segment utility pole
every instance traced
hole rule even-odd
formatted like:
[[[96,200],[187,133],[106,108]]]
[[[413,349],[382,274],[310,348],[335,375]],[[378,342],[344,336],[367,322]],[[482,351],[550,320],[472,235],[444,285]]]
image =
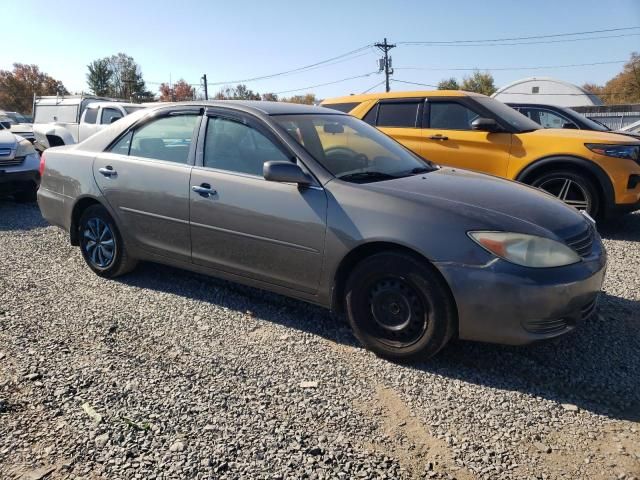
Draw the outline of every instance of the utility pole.
[[[388,53],[391,49],[397,46],[394,44],[390,44],[387,42],[387,38],[384,38],[384,43],[376,43],[375,47],[379,48],[384,54],[384,57],[380,59],[379,64],[379,72],[384,70],[386,81],[386,92],[390,91],[389,77],[393,74],[392,64],[392,60]]]
[[[205,74],[204,73],[202,79],[204,86],[205,100],[208,100],[208,90],[207,79],[207,75]]]

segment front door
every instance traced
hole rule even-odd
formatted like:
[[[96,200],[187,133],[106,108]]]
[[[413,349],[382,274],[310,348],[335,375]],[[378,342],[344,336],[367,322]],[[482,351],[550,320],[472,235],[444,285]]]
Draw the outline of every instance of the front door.
[[[424,101],[420,98],[408,98],[406,99],[400,99],[382,100],[368,112],[364,119],[366,122],[376,126],[380,130],[408,148],[417,154],[422,156],[424,152],[423,138],[421,130],[422,112]]]
[[[185,111],[154,118],[126,134],[115,143],[110,151],[99,154],[94,161],[94,176],[103,195],[119,219],[121,228],[142,248],[152,253],[188,262],[191,258],[189,223],[189,182],[195,150],[194,137],[201,116],[197,113]]]
[[[423,157],[442,165],[478,171],[502,177],[507,175],[511,147],[512,135],[508,133],[494,133],[472,130],[471,122],[482,115],[470,105],[466,105],[463,101],[452,99],[443,100],[429,99],[425,106],[425,123],[427,128],[423,128]]]
[[[193,262],[226,272],[313,294],[317,290],[322,266],[326,224],[327,199],[324,190],[317,186],[305,188],[292,184],[266,181],[262,176],[263,162],[275,160],[291,161],[291,156],[266,127],[255,119],[218,111],[211,113],[202,129],[198,165],[193,168],[191,179],[191,210],[190,214]]]

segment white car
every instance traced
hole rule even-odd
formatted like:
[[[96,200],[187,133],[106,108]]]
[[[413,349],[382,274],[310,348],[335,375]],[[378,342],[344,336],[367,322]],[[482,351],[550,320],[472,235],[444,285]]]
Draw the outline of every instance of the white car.
[[[11,124],[11,131],[15,134],[27,139],[32,143],[35,141],[32,124],[18,112],[10,111],[0,110],[0,120]]]
[[[7,195],[13,195],[16,200],[22,202],[35,201],[40,181],[40,158],[33,146],[28,140],[12,133],[6,126],[7,122],[0,122],[0,196]]]
[[[619,132],[627,134],[640,135],[640,121],[637,121],[620,129]]]
[[[100,97],[78,95],[65,97],[55,96],[36,97],[34,104],[34,120],[33,129],[36,140],[36,147],[42,151],[50,147],[74,144],[82,141],[103,128],[133,112],[147,107],[147,104],[139,104],[122,102]]]

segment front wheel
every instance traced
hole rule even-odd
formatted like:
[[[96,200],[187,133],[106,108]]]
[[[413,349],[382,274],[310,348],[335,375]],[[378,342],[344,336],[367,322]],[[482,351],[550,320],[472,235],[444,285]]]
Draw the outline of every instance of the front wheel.
[[[433,267],[409,255],[398,252],[383,252],[364,259],[355,267],[347,282],[345,300],[349,322],[355,335],[361,343],[380,356],[397,360],[417,360],[429,358],[442,349],[454,333],[456,320],[456,310],[447,285]]]
[[[601,209],[600,200],[597,188],[590,178],[579,172],[568,170],[559,170],[542,174],[532,180],[531,185],[547,192],[561,200],[567,204],[574,207],[579,210],[584,210],[591,216],[595,218],[599,214]]]
[[[88,266],[98,275],[107,278],[113,278],[128,272],[135,267],[136,261],[128,255],[123,240],[115,223],[105,208],[100,205],[93,205],[85,210],[80,217],[79,228],[80,247],[84,259]]]

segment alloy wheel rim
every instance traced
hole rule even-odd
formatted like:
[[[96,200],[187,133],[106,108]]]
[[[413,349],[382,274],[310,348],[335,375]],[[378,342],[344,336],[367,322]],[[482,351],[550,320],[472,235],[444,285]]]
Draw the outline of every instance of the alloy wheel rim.
[[[108,224],[99,218],[94,217],[87,222],[83,233],[85,251],[92,264],[101,269],[105,269],[111,265],[115,256],[115,251],[116,247],[114,235]]]
[[[420,339],[427,327],[426,309],[422,300],[415,289],[404,280],[399,278],[384,278],[375,282],[370,288],[368,297],[372,320],[371,325],[374,333],[380,342],[394,347],[411,345]]]
[[[539,188],[547,192],[561,200],[565,203],[579,210],[591,211],[591,199],[585,188],[577,182],[571,179],[563,177],[555,177],[545,181],[538,185]]]

